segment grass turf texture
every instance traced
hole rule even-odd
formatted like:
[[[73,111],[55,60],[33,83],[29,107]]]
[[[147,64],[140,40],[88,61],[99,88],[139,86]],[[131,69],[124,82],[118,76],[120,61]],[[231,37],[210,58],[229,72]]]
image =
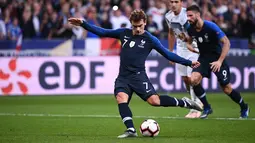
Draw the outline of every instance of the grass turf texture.
[[[246,93],[242,97],[250,104],[251,111],[249,120],[230,120],[230,118],[239,118],[239,106],[234,103],[225,94],[208,94],[208,99],[214,109],[214,113],[206,120],[196,119],[187,119],[181,118],[190,110],[179,108],[173,108],[153,107],[144,102],[135,95],[131,101],[130,106],[134,116],[135,127],[138,129],[143,120],[148,118],[145,116],[154,116],[161,128],[160,135],[154,138],[142,137],[140,133],[138,138],[119,139],[115,138],[120,134],[124,132],[125,128],[121,120],[118,116],[118,109],[113,96],[76,96],[72,95],[68,96],[50,96],[0,97],[0,142],[8,143],[9,142],[36,142],[34,143],[47,142],[61,143],[68,142],[102,143],[138,143],[146,141],[148,143],[179,143],[183,142],[194,143],[213,143],[217,142],[224,143],[238,143],[243,142],[245,143],[254,142],[255,138],[254,134],[255,130],[255,114],[252,113],[255,106],[255,93]],[[180,98],[188,94],[170,94]],[[166,117],[179,117],[170,119]]]

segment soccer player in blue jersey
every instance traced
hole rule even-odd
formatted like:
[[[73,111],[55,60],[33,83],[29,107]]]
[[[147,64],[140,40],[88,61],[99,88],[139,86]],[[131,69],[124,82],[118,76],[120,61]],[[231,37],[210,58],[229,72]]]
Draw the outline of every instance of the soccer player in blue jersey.
[[[148,32],[144,30],[146,24],[147,18],[145,13],[141,10],[136,10],[132,12],[130,17],[130,21],[132,25],[132,29],[124,28],[114,30],[110,29],[105,29],[92,25],[88,24],[87,22],[77,18],[70,18],[68,21],[72,24],[77,26],[81,26],[85,29],[98,35],[102,37],[109,37],[113,38],[120,39],[122,47],[120,55],[120,61],[119,74],[115,82],[114,92],[118,105],[119,112],[123,122],[128,129],[123,134],[119,135],[118,138],[135,137],[137,136],[136,130],[135,130],[132,118],[132,113],[128,105],[134,92],[141,98],[146,101],[153,106],[161,106],[166,107],[177,106],[186,108],[199,110],[203,110],[201,106],[195,102],[187,98],[179,99],[165,95],[159,96],[155,90],[145,72],[145,61],[152,49],[156,50],[160,53],[166,58],[171,61],[196,68],[201,64],[196,61],[192,61],[184,59],[173,53],[172,53],[165,48],[163,46],[157,38],[153,36]]]
[[[193,86],[195,94],[199,97],[204,106],[204,110],[200,118],[205,118],[212,113],[212,109],[206,98],[204,90],[200,84],[203,77],[209,78],[212,71],[217,77],[221,87],[225,94],[226,94],[235,102],[240,105],[241,111],[240,118],[247,118],[249,113],[249,107],[244,101],[239,92],[233,89],[230,83],[230,72],[229,67],[225,59],[226,56],[230,48],[230,41],[224,33],[215,23],[201,19],[200,14],[201,13],[199,7],[195,5],[193,5],[187,8],[187,15],[190,26],[187,30],[189,38],[184,39],[190,43],[192,43],[198,47],[200,54],[198,61],[202,64],[197,68],[193,69],[191,77],[191,83]],[[189,48],[193,51],[195,49]]]

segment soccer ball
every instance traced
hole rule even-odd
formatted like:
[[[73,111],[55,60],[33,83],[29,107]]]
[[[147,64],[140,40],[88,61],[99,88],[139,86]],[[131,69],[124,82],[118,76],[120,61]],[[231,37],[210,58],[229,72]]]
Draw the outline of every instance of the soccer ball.
[[[159,124],[154,120],[152,119],[148,119],[144,121],[143,122],[140,126],[140,132],[143,136],[148,137],[154,137],[158,135],[160,130]]]

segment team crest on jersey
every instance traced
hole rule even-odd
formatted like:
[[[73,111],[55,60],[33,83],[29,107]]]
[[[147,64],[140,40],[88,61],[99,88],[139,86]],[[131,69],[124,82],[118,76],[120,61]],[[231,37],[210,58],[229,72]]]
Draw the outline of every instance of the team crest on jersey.
[[[208,33],[207,33],[203,36],[205,37],[205,41],[208,42],[209,41],[208,37]]]
[[[133,46],[134,48],[135,42],[134,41],[131,41],[129,45],[131,49]]]
[[[203,42],[203,38],[201,37],[199,37],[198,40],[201,44]]]
[[[143,48],[144,48],[144,46],[146,42],[146,40],[145,42],[142,38],[140,45],[138,45],[138,47]]]
[[[194,38],[193,37],[192,44],[193,48],[198,48],[197,40]]]

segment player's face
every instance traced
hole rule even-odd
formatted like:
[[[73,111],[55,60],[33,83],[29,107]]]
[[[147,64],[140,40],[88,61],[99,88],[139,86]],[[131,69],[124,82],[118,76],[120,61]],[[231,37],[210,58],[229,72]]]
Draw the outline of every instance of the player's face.
[[[132,25],[133,35],[140,35],[144,33],[145,25],[146,27],[146,22],[143,20],[141,20],[137,22],[132,21],[131,23]]]
[[[180,0],[170,0],[170,7],[173,12],[179,12],[180,8],[181,10],[182,5],[182,1]]]
[[[191,25],[196,25],[196,24],[198,21],[197,17],[198,17],[197,13],[196,13],[192,11],[187,11],[187,16],[188,20]]]

